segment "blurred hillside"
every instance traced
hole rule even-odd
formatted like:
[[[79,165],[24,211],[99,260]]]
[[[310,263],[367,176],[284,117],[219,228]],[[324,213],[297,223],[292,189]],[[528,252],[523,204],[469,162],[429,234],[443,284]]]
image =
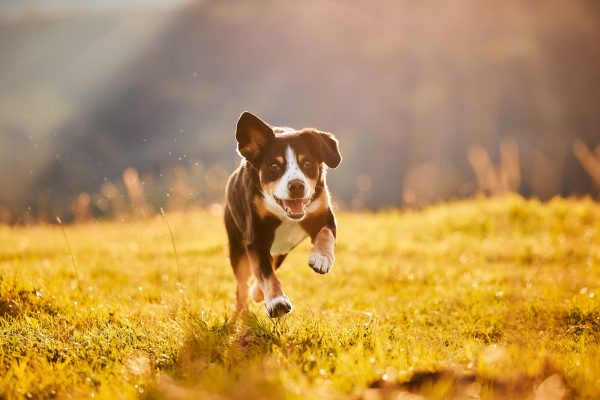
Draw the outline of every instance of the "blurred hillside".
[[[461,0],[450,3],[432,1],[276,2],[198,1],[176,7],[76,8],[70,3],[16,14],[12,8],[0,21],[0,185],[0,212],[3,220],[16,222],[32,218],[71,217],[85,209],[96,215],[116,215],[131,201],[148,210],[220,201],[227,173],[238,163],[233,134],[237,116],[248,109],[275,125],[314,126],[338,135],[345,161],[329,178],[337,201],[351,208],[415,205],[482,192],[513,190],[545,199],[558,194],[598,194],[590,173],[584,170],[572,151],[576,138],[591,148],[600,142],[600,3],[590,1],[550,2],[482,2]]]

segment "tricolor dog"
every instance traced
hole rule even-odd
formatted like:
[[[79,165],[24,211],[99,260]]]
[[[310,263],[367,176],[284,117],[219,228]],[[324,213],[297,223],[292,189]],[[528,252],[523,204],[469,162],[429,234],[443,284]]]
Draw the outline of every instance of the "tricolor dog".
[[[326,183],[326,167],[335,168],[341,163],[337,140],[332,134],[309,128],[298,130],[270,126],[249,112],[243,112],[238,121],[236,134],[238,152],[243,158],[240,166],[230,177],[226,187],[225,225],[228,236],[230,260],[237,280],[237,292],[236,311],[241,312],[245,308],[249,291],[256,302],[264,301],[269,317],[280,317],[292,311],[292,305],[275,274],[288,253],[307,237],[311,237],[312,247],[307,264],[317,273],[324,274],[330,271],[334,262],[334,250],[336,234],[336,221],[330,205],[330,197]],[[253,285],[248,289],[249,279],[255,277]]]

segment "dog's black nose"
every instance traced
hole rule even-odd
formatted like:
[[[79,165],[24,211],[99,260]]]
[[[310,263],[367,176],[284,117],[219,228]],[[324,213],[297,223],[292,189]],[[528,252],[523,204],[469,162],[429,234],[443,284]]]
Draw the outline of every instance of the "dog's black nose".
[[[293,180],[288,183],[288,190],[291,198],[300,198],[304,197],[305,189],[303,181],[301,180],[295,179],[297,180]]]

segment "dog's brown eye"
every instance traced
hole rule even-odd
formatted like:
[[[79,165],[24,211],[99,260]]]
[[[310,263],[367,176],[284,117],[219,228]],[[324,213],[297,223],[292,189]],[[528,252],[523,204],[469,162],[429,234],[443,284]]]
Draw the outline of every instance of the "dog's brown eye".
[[[304,160],[303,166],[306,170],[307,169],[311,168],[313,164],[312,163],[311,161],[307,160],[305,162]]]
[[[278,171],[280,168],[279,164],[277,162],[273,162],[270,166],[270,169],[273,171]]]

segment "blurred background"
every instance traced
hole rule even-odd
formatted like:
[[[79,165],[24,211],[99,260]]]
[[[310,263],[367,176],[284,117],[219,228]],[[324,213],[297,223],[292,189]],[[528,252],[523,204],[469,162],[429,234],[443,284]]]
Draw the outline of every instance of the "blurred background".
[[[218,210],[227,177],[239,162],[235,150],[234,129],[239,113],[248,109],[273,125],[310,126],[333,132],[340,139],[344,162],[328,178],[336,201],[341,209],[417,207],[441,200],[515,192],[545,200],[557,195],[599,196],[600,176],[600,2],[589,0],[529,2],[511,0],[491,2],[471,1],[234,1],[2,0],[0,10],[0,222],[23,223],[56,219],[83,221],[96,217],[125,219],[153,214],[161,207],[173,209],[201,206]]]

